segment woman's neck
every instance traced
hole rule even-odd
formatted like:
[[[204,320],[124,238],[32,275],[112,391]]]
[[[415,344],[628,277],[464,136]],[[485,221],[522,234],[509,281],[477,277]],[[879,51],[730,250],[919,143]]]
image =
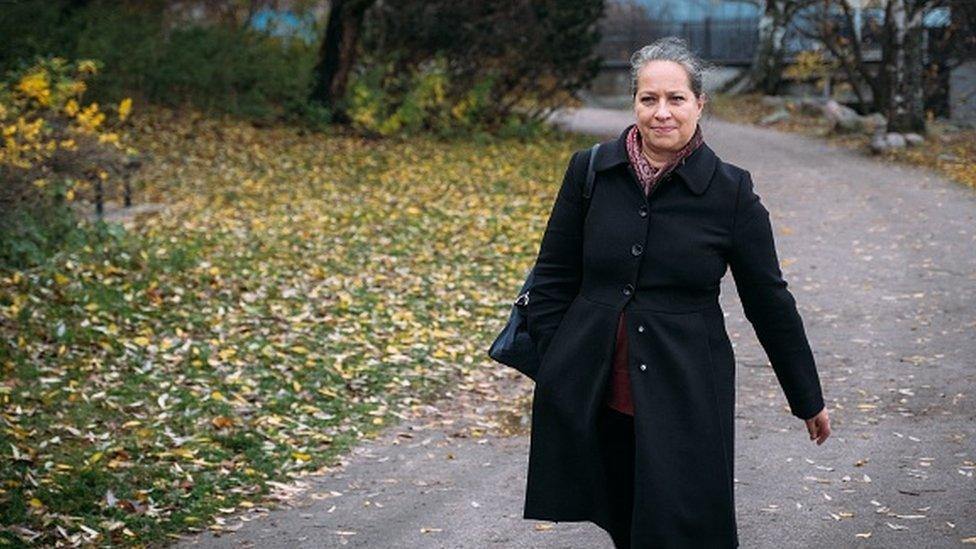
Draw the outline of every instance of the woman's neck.
[[[659,169],[665,166],[674,159],[677,153],[672,151],[661,151],[649,148],[646,143],[642,143],[641,149],[645,157],[654,168]]]

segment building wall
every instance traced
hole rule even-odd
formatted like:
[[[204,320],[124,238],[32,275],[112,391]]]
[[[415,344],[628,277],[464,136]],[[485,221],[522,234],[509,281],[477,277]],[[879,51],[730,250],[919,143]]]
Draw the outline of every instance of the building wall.
[[[950,73],[949,81],[949,99],[950,119],[955,123],[971,126],[976,126],[976,61],[969,61],[959,66]]]

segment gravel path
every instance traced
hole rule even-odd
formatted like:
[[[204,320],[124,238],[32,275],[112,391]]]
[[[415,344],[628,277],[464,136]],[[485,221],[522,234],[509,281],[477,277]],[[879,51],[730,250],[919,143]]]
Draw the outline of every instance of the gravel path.
[[[976,192],[926,171],[888,164],[796,135],[709,120],[705,125],[705,138],[723,159],[749,169],[771,216],[784,273],[797,300],[818,363],[835,433],[820,448],[808,440],[803,423],[790,415],[771,369],[742,313],[730,275],[723,282],[722,302],[738,360],[736,431],[736,503],[742,547],[957,547],[976,542],[976,470]],[[524,431],[526,418],[504,412],[511,406],[524,410],[532,387],[515,373],[495,370],[459,389],[449,398],[358,447],[334,473],[304,479],[293,497],[281,492],[287,508],[265,512],[253,509],[244,522],[227,518],[225,534],[203,533],[180,547],[332,547],[423,548],[486,547],[611,548],[610,537],[591,523],[551,523],[521,519],[529,441]],[[556,120],[577,131],[614,136],[631,120],[630,113],[586,109]]]

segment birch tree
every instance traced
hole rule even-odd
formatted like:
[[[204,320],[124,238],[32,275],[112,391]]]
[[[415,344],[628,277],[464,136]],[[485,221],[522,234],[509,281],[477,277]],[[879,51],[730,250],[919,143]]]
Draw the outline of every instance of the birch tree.
[[[785,62],[785,39],[790,25],[799,11],[815,3],[818,0],[728,0],[733,2],[750,4],[756,7],[759,13],[757,45],[750,68],[739,81],[734,83],[735,91],[759,91],[771,95],[777,93],[781,83]]]
[[[902,132],[924,132],[926,128],[925,105],[925,17],[934,10],[948,4],[947,0],[820,0],[819,9],[809,14],[807,27],[810,36],[817,38],[839,63],[842,71],[862,105],[868,105],[866,90],[871,91],[871,102],[875,109],[888,117],[888,130]],[[881,56],[876,68],[867,57],[862,25],[857,15],[860,8],[875,8],[883,13],[877,33]]]
[[[922,132],[926,130],[923,75],[924,68],[923,33],[923,20],[927,10],[938,2],[930,1],[904,0],[889,0],[886,9],[887,46],[884,51],[882,70],[886,73],[885,80],[888,88],[884,108],[888,121],[888,131],[911,132]]]

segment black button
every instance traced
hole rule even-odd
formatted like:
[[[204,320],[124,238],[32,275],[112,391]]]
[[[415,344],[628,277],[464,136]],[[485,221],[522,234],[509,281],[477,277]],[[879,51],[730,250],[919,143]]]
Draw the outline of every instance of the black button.
[[[648,210],[647,206],[641,206],[639,210],[639,215],[642,217],[647,217],[648,213]]]
[[[641,255],[643,251],[643,246],[638,243],[633,245],[631,251],[632,255],[637,256]]]
[[[634,286],[632,284],[628,284],[622,289],[623,294],[628,296],[632,295],[632,294],[634,290]]]

